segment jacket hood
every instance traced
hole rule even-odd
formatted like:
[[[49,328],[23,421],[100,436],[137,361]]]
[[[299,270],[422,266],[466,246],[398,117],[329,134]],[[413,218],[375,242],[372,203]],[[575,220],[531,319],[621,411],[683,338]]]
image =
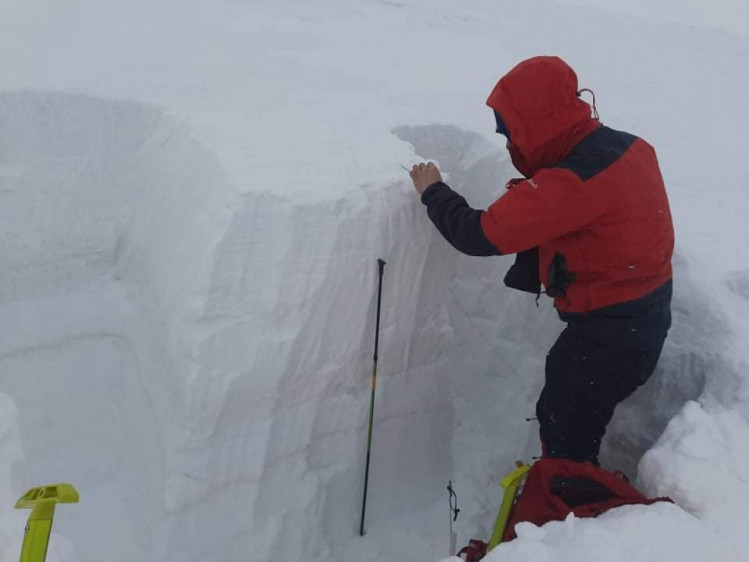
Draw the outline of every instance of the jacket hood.
[[[592,118],[590,106],[578,97],[578,81],[574,70],[560,58],[552,56],[539,56],[521,62],[500,79],[487,100],[487,105],[499,114],[498,123],[504,123],[510,142],[509,150],[515,167],[528,178],[540,169],[561,161],[586,136],[598,127],[598,121]]]

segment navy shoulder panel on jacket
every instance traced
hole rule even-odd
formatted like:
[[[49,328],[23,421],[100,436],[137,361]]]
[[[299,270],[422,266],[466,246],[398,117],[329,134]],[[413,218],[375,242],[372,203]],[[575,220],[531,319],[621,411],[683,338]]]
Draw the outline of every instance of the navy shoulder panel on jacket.
[[[570,170],[584,181],[589,179],[600,173],[614,163],[628,150],[638,137],[625,132],[617,131],[602,125],[582,140],[562,162],[555,164],[553,168],[561,168]]]

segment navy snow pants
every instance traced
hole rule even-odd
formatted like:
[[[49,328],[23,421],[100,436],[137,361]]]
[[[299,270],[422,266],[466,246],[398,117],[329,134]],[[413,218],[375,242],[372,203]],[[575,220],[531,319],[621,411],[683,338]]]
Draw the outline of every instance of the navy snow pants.
[[[617,405],[631,394],[651,376],[659,358],[671,321],[670,307],[672,287],[670,282],[638,301],[611,306],[583,315],[559,315],[568,324],[547,355],[544,387],[536,406],[536,411],[539,422],[544,456],[565,458],[581,462],[588,461],[597,465],[601,440]]]

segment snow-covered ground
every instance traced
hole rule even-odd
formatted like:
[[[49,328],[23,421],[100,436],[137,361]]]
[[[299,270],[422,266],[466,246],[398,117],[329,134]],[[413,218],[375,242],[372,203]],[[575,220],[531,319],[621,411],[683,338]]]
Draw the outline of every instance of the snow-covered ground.
[[[514,173],[484,102],[496,79],[520,60],[536,54],[559,54],[577,69],[582,86],[594,88],[604,123],[641,135],[655,145],[668,186],[676,229],[674,326],[655,377],[618,410],[604,445],[603,464],[629,472],[648,495],[670,495],[678,504],[618,509],[597,520],[572,520],[524,530],[517,542],[502,546],[486,560],[741,560],[749,548],[742,523],[747,512],[749,461],[749,229],[749,161],[744,154],[749,76],[749,9],[743,0],[700,2],[364,0],[212,0],[1,0],[0,28],[0,560],[17,558],[26,513],[12,511],[12,504],[29,486],[69,480],[82,492],[80,505],[59,507],[49,561],[351,561],[439,560],[447,555],[447,481],[452,478],[460,499],[459,542],[488,535],[499,501],[498,477],[539,450],[532,417],[546,350],[562,327],[549,304],[505,289],[500,281],[512,258],[480,259],[458,255],[433,230],[401,166],[432,158],[476,207],[491,203]],[[379,374],[366,537],[358,535],[375,312],[376,258],[386,259]]]

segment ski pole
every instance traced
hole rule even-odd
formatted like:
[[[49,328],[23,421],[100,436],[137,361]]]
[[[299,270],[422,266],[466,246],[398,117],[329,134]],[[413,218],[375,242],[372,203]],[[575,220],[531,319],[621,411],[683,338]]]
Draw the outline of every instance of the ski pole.
[[[360,527],[360,536],[364,536],[364,526],[366,506],[371,449],[373,426],[373,422],[377,369],[380,319],[382,292],[382,283],[384,271],[385,261],[378,258],[379,283],[378,288],[377,308],[376,321],[375,342],[371,383],[371,390],[369,420],[365,470],[364,486]]]

